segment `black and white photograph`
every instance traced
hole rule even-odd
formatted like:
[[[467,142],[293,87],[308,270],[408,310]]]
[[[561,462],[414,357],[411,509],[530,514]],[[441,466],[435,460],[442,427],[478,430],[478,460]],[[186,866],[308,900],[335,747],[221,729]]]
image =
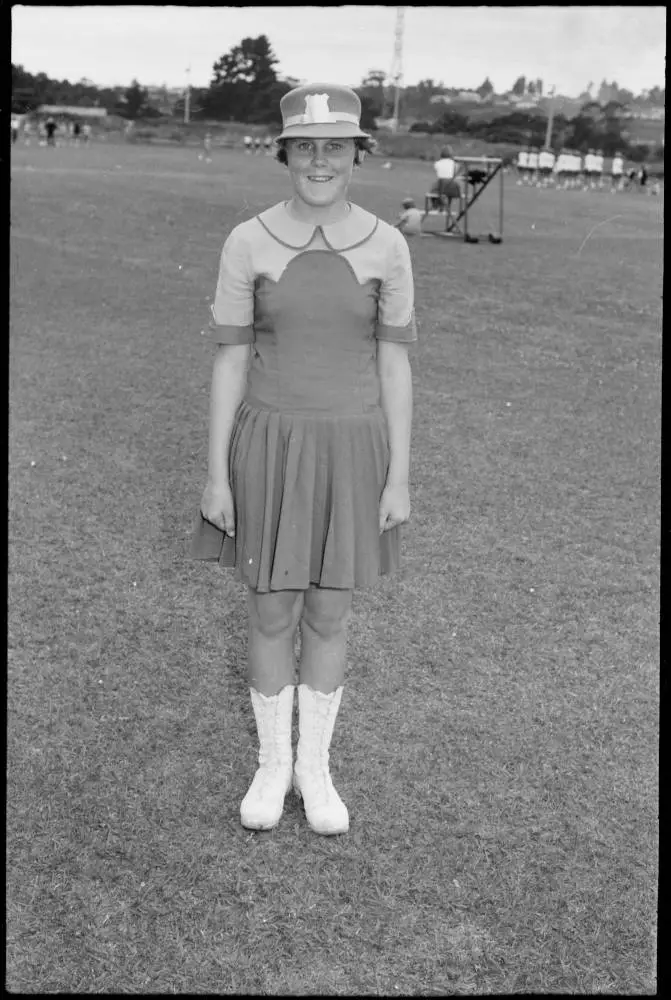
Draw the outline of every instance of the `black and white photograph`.
[[[663,984],[659,951],[662,344],[666,8],[659,6],[261,6],[16,4],[6,11],[11,50],[9,185],[8,493],[5,990],[10,994],[377,996],[656,995]]]

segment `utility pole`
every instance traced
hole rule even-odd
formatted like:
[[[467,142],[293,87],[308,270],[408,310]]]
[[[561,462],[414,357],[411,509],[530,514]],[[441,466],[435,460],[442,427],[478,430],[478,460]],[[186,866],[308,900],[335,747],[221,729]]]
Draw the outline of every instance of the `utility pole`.
[[[550,149],[551,147],[552,132],[554,113],[554,95],[556,89],[554,85],[549,88],[548,94],[549,102],[548,119],[545,140],[544,144],[546,149]]]
[[[400,92],[403,80],[403,45],[404,19],[405,7],[396,7],[396,17],[394,51],[390,76],[391,83],[394,87],[394,99],[392,119],[391,123],[393,131],[397,131],[398,125],[400,97]]]
[[[184,106],[184,123],[189,125],[190,115],[190,65],[186,70],[186,75],[187,79],[185,91]]]

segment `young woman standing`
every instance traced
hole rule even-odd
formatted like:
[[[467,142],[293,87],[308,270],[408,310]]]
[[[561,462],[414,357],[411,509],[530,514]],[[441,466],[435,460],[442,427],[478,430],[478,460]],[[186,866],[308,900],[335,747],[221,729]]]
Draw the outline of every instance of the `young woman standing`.
[[[218,347],[212,380],[208,478],[193,546],[193,556],[234,568],[249,590],[248,679],[259,739],[259,767],[241,806],[241,823],[251,829],[270,829],[278,823],[290,785],[302,797],[309,825],[319,834],[341,834],[349,829],[349,812],[332,784],[328,767],[330,742],[343,692],[347,627],[354,588],[369,586],[399,566],[399,526],[410,517],[409,472],[412,396],[408,344],[416,340],[411,263],[406,241],[398,231],[348,200],[348,186],[372,141],[359,127],[361,105],[355,92],[337,85],[317,84],[297,87],[282,98],[283,131],[278,141],[278,158],[288,169],[292,197],[234,228],[223,246],[211,328]],[[299,738],[294,766],[291,739],[295,676],[294,644],[297,627],[302,633],[298,694]]]

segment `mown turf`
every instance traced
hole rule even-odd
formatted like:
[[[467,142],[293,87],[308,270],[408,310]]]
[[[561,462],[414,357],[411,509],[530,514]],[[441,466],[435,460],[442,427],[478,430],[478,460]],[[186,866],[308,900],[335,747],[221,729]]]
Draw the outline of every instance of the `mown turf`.
[[[271,160],[228,153],[206,166],[190,151],[112,147],[14,150],[11,286],[7,988],[15,992],[78,992],[425,995],[508,992],[645,993],[655,990],[657,772],[661,206],[656,198],[526,190],[507,184],[505,244],[470,247],[429,237],[412,243],[420,340],[413,354],[415,397],[411,523],[405,531],[403,572],[356,596],[346,689],[333,743],[332,772],[353,819],[349,836],[330,840],[313,835],[292,795],[277,831],[252,835],[239,824],[239,804],[254,770],[256,738],[244,675],[246,632],[244,593],[232,577],[187,559],[189,533],[203,484],[211,349],[203,335],[222,241],[232,225],[286,194],[284,170]],[[404,194],[424,195],[430,168],[411,163],[383,172],[372,158],[356,177],[353,199],[390,219]],[[483,204],[479,221],[487,229],[496,207]]]

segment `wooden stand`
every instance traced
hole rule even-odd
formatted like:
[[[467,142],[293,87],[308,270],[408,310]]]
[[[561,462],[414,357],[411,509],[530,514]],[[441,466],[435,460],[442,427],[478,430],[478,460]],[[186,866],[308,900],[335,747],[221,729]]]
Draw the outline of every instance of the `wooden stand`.
[[[497,245],[501,243],[503,238],[503,159],[488,157],[455,157],[455,162],[461,165],[461,170],[455,179],[465,183],[465,194],[460,212],[456,218],[447,215],[445,199],[435,192],[428,192],[425,196],[425,218],[429,215],[446,214],[445,231],[432,233],[445,238],[459,238],[468,243],[477,243],[484,237],[491,243]],[[498,232],[477,235],[469,232],[468,221],[468,212],[497,175],[499,176],[499,197]]]

